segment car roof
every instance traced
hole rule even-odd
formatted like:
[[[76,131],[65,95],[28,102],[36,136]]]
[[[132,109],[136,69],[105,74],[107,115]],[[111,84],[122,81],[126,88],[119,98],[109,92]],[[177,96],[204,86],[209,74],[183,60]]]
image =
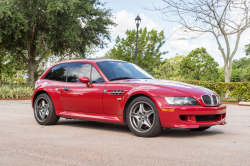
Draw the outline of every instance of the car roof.
[[[69,60],[61,61],[55,64],[67,63],[74,62],[92,62],[93,63],[107,61],[119,61],[124,62],[120,60],[110,59],[76,59],[74,60]]]

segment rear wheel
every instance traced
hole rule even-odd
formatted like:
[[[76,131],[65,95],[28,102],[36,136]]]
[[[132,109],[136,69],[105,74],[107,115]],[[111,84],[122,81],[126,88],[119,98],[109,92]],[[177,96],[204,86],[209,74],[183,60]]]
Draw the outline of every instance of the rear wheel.
[[[150,137],[158,135],[162,130],[162,126],[161,126],[159,117],[157,109],[153,101],[146,97],[142,96],[136,98],[130,103],[126,112],[126,117],[128,124],[128,126],[133,133],[138,136],[143,137]]]
[[[207,127],[203,127],[190,129],[192,131],[204,131],[210,128],[211,126]]]
[[[59,118],[55,113],[55,112],[52,100],[51,99],[48,94],[44,93],[42,94],[41,94],[35,99],[34,106],[34,115],[37,122],[42,125],[52,125],[57,123],[59,119]]]

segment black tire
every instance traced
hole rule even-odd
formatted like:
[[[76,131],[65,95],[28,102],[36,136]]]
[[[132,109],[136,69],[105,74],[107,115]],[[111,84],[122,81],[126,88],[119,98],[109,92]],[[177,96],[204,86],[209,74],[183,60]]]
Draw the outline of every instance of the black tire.
[[[211,126],[207,127],[203,127],[190,129],[192,131],[204,131],[210,128]]]
[[[129,105],[126,111],[126,118],[129,129],[137,136],[142,137],[151,137],[156,136],[161,133],[162,129],[162,127],[160,121],[158,112],[156,107],[153,101],[147,97],[141,96],[136,98],[135,98]],[[144,112],[145,113],[140,113],[141,104],[142,104]],[[136,127],[136,123],[137,121],[137,125]]]
[[[60,117],[58,117],[55,113],[55,111],[53,103],[49,95],[45,93],[41,93],[35,100],[34,105],[34,115],[37,122],[41,125],[53,125],[57,123]],[[44,100],[44,104],[43,102]]]

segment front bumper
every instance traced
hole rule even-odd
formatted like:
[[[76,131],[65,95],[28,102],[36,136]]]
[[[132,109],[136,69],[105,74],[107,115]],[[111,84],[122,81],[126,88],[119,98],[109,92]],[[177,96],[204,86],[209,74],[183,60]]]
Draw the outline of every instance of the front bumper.
[[[226,124],[226,106],[220,105],[221,106],[211,107],[206,107],[198,105],[199,106],[175,105],[169,105],[166,101],[164,97],[153,97],[154,102],[155,101],[158,111],[162,127],[167,128],[196,128],[208,126],[218,125],[222,125]],[[197,116],[211,116],[216,114],[216,118],[211,120],[206,120],[206,119],[201,121],[197,120]]]

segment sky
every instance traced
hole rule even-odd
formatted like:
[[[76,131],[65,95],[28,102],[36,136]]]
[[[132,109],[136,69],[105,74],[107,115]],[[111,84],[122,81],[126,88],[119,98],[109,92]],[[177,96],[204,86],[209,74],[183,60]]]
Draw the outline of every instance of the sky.
[[[161,57],[164,59],[166,58],[168,59],[177,55],[187,55],[191,50],[202,47],[206,48],[208,53],[219,63],[220,67],[224,66],[224,62],[215,39],[211,34],[205,34],[196,39],[190,40],[177,40],[181,37],[177,33],[173,34],[173,33],[179,26],[179,25],[168,22],[162,19],[162,14],[157,11],[147,10],[142,7],[144,7],[153,9],[153,5],[162,7],[165,4],[160,0],[99,0],[103,3],[106,2],[105,7],[112,9],[112,11],[114,18],[113,18],[118,25],[112,28],[111,33],[111,41],[106,48],[100,49],[91,58],[104,56],[104,54],[114,46],[116,37],[119,35],[121,37],[126,37],[125,32],[128,28],[129,30],[136,29],[135,18],[138,14],[141,18],[141,23],[139,28],[143,28],[147,27],[148,30],[155,29],[159,31],[164,30],[166,41],[165,45],[162,47],[161,51],[166,51],[170,52]],[[242,34],[238,49],[233,59],[237,59],[245,57],[244,48],[245,45],[250,43],[250,29],[246,29]],[[230,37],[230,42],[235,42],[235,36]]]

